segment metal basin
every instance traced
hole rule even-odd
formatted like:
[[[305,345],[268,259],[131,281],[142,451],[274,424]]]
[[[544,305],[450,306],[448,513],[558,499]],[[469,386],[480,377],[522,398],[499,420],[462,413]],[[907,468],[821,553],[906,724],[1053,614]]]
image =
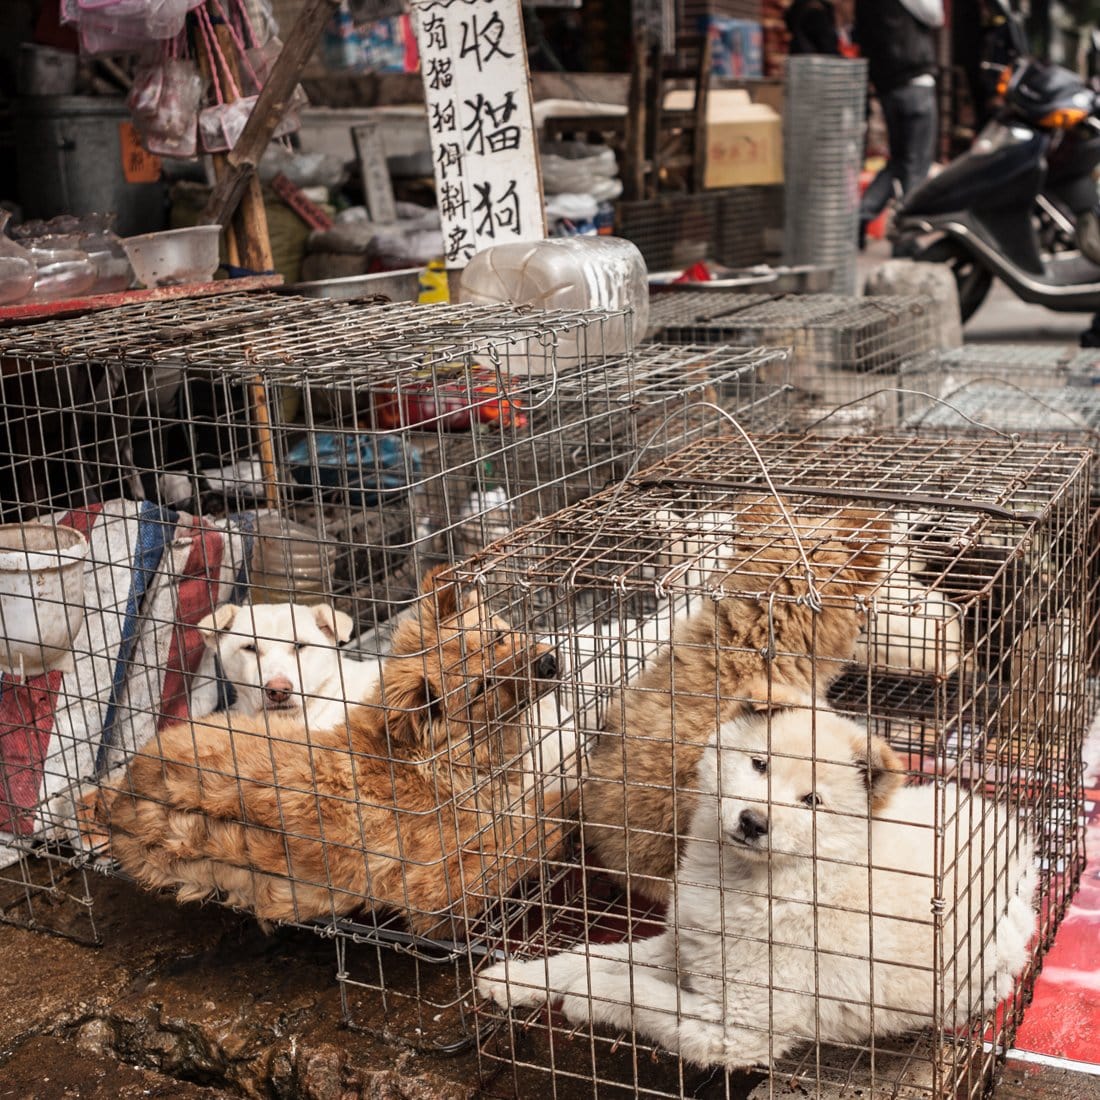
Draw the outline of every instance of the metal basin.
[[[378,273],[302,282],[280,287],[280,292],[301,296],[320,298],[354,299],[378,295],[384,295],[394,302],[412,302],[418,299],[420,268],[410,268]]]

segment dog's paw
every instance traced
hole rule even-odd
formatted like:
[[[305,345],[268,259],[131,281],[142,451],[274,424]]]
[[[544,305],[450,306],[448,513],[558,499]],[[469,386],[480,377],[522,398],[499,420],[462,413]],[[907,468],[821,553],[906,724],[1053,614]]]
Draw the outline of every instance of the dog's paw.
[[[479,975],[477,981],[478,993],[505,1008],[535,1006],[545,1002],[547,998],[545,964],[543,960],[510,960],[494,964]]]

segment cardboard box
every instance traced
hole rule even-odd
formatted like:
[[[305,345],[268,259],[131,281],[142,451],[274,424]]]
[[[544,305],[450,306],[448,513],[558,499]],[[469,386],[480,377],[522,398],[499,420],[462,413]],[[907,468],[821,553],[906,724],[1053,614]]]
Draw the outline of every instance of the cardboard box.
[[[777,112],[765,104],[752,102],[744,89],[712,90],[708,99],[707,122],[707,153],[704,185],[707,189],[754,185],[769,185],[783,182],[783,146],[782,121]],[[693,101],[693,91],[675,91],[666,96],[666,106],[676,109],[689,109]]]

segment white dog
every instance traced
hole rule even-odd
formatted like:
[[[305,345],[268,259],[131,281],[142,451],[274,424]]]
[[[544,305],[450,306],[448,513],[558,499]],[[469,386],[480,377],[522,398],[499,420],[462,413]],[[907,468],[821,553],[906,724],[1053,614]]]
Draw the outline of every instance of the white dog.
[[[223,675],[236,691],[231,711],[254,715],[262,710],[303,714],[306,726],[315,732],[344,722],[347,708],[363,701],[379,680],[378,661],[353,661],[337,648],[350,637],[353,625],[351,617],[326,604],[303,606],[285,604],[223,605],[197,625],[207,646],[218,655]]]
[[[1025,963],[1036,923],[1034,847],[1031,838],[1006,809],[949,785],[945,792],[943,883],[934,882],[936,788],[929,786],[900,789],[895,755],[887,745],[833,712],[800,708],[767,712],[724,725],[700,761],[699,786],[703,791],[679,865],[666,930],[655,938],[610,946],[582,945],[548,959],[499,962],[481,974],[479,990],[502,1005],[527,1006],[560,1000],[562,1013],[575,1024],[596,1023],[638,1034],[698,1064],[737,1067],[770,1063],[804,1042],[857,1042],[934,1023],[936,972],[932,898],[945,898],[942,920],[941,1019],[948,1028],[990,1009],[1009,993]]]

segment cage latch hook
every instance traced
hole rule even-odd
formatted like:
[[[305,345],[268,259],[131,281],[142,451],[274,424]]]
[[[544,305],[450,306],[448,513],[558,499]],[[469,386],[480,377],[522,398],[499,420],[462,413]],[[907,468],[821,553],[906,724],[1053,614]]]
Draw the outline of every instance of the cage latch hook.
[[[761,656],[768,662],[772,661],[776,655],[777,649],[775,629],[774,610],[775,593],[773,592],[768,595],[768,609],[767,613],[768,629],[768,643],[766,647],[760,650]]]

